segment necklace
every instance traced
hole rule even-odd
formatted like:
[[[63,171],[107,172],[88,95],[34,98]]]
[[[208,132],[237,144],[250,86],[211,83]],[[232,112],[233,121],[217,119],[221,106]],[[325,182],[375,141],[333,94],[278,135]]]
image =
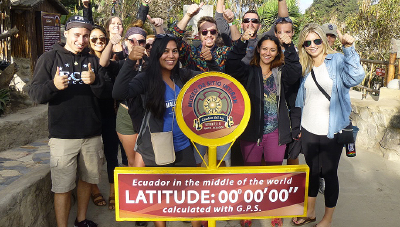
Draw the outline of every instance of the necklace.
[[[271,70],[267,72],[268,73],[262,74],[263,75],[263,79],[266,80],[271,74]]]

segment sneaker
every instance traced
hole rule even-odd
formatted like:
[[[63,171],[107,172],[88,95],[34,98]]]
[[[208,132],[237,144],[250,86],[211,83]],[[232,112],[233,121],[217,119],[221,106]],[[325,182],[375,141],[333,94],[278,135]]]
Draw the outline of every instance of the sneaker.
[[[80,222],[76,221],[78,220],[76,218],[74,225],[74,227],[97,227],[97,224],[92,221],[86,219]]]
[[[319,178],[319,193],[324,194],[325,188],[325,182],[324,178]]]
[[[148,222],[146,221],[136,221],[135,224],[137,226],[144,227],[148,225]]]

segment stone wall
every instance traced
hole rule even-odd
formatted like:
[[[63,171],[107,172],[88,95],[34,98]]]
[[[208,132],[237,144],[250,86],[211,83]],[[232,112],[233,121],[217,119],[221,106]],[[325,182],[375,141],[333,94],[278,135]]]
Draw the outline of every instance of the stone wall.
[[[386,88],[381,88],[381,92],[379,98],[377,97],[368,96],[367,99],[361,100],[361,93],[353,91],[351,91],[352,111],[351,117],[354,125],[356,125],[359,129],[356,142],[356,147],[363,148],[380,154],[384,157],[390,160],[400,160],[400,99],[398,98],[400,95],[400,91]]]
[[[51,191],[51,184],[50,169],[48,165],[44,167],[36,168],[28,174],[26,174],[23,178],[16,181],[8,187],[8,189],[0,191],[0,226],[28,226],[33,227],[52,226],[56,226],[55,216],[53,202],[53,194]]]
[[[25,145],[38,139],[48,137],[47,106],[48,105],[41,105],[21,110],[16,113],[11,114],[0,118],[0,151],[3,151],[12,148],[20,146]]]

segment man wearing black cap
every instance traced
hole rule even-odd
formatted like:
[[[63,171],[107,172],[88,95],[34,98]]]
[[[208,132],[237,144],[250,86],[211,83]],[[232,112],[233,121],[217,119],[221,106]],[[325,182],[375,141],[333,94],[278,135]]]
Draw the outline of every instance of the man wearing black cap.
[[[75,188],[76,176],[78,171],[79,179],[77,189],[78,211],[74,227],[97,227],[95,223],[85,219],[90,195],[90,185],[99,183],[100,171],[103,160],[103,155],[101,135],[101,120],[98,100],[104,92],[105,82],[98,74],[99,65],[95,56],[89,54],[88,46],[90,33],[92,26],[88,20],[80,16],[72,16],[67,21],[64,34],[66,38],[66,44],[55,44],[52,50],[45,53],[38,59],[33,78],[29,91],[30,96],[35,102],[44,104],[48,102],[48,118],[51,174],[56,218],[58,227],[66,227],[68,223],[68,218],[71,205],[71,191]]]

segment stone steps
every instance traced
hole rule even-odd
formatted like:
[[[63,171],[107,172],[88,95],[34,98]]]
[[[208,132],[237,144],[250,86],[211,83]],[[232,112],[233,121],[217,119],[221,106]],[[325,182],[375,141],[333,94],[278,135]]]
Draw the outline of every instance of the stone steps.
[[[47,105],[42,105],[22,110],[14,114],[0,118],[0,154],[0,226],[56,226],[53,203],[53,195],[51,192],[51,183],[49,161],[50,156],[49,151],[47,133]]]

